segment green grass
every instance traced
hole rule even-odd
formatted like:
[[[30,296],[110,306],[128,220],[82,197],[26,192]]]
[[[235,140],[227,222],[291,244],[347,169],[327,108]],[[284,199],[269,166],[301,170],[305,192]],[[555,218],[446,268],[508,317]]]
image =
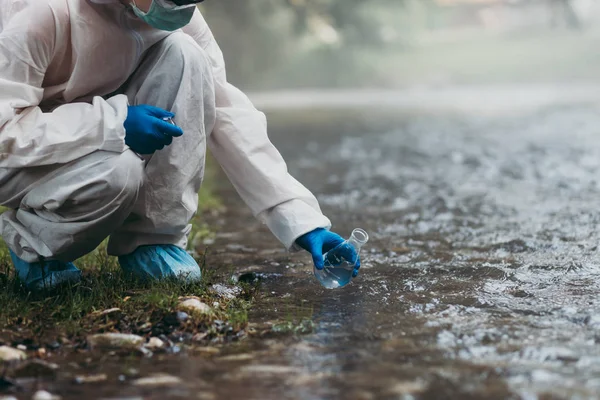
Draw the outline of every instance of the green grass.
[[[27,291],[16,278],[6,245],[0,239],[0,342],[15,343],[26,341],[42,344],[57,338],[83,339],[89,333],[114,331],[144,335],[168,334],[175,330],[191,333],[206,332],[212,337],[221,335],[212,324],[217,320],[227,321],[235,333],[244,328],[248,321],[248,311],[252,296],[252,288],[246,288],[242,296],[232,300],[219,298],[209,290],[209,286],[218,280],[213,268],[207,268],[203,256],[198,260],[202,270],[202,283],[186,284],[173,281],[156,282],[145,284],[128,280],[121,271],[116,258],[107,255],[105,242],[90,254],[76,261],[76,265],[83,271],[83,281],[77,285],[62,287],[55,292],[35,295]],[[208,212],[221,212],[222,208],[214,184],[217,173],[213,162],[207,165],[206,179],[199,197],[201,206],[198,215],[193,222],[194,226],[191,243],[197,244],[199,239],[209,237],[214,234],[203,218]],[[183,324],[173,327],[164,322],[175,313],[181,296],[196,296],[209,305],[219,302],[211,314],[193,316]],[[112,308],[121,309],[117,313],[101,316],[97,314]]]
[[[83,271],[83,280],[79,285],[62,287],[55,292],[35,295],[27,291],[15,277],[5,252],[0,257],[0,327],[0,340],[11,343],[27,339],[39,344],[57,337],[81,338],[90,333],[115,331],[145,335],[173,332],[168,326],[159,327],[167,317],[175,312],[181,296],[196,296],[208,304],[219,303],[212,313],[195,316],[177,329],[191,333],[210,332],[214,334],[212,324],[216,320],[228,321],[236,332],[244,328],[248,321],[247,316],[253,289],[249,288],[238,298],[230,300],[219,298],[208,290],[214,276],[200,259],[204,277],[201,283],[185,284],[174,281],[167,281],[144,284],[130,281],[123,275],[114,258],[104,256],[106,250],[102,247],[77,262]],[[113,308],[119,308],[117,315],[101,316],[94,314]]]

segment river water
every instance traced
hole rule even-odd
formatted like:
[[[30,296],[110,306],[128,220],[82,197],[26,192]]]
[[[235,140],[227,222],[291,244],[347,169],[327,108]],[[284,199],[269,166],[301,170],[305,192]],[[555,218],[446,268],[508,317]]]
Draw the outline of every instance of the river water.
[[[477,103],[477,95],[461,108],[449,101],[444,107],[427,107],[425,98],[419,109],[377,105],[377,101],[310,109],[310,100],[299,110],[280,108],[271,112],[271,137],[288,162],[290,171],[316,194],[338,233],[348,235],[355,226],[366,229],[372,237],[363,254],[362,274],[347,288],[331,291],[320,288],[311,274],[310,258],[303,254],[288,255],[255,220],[225,182],[220,189],[229,211],[214,222],[219,232],[207,262],[222,271],[253,270],[263,277],[256,305],[249,318],[253,327],[277,321],[310,321],[311,334],[253,337],[215,353],[195,353],[138,360],[98,360],[97,370],[114,370],[109,383],[91,393],[89,388],[73,385],[62,389],[63,398],[110,398],[303,399],[600,399],[600,258],[598,254],[600,212],[600,108],[588,98],[551,101],[535,90],[527,107],[507,92],[489,108]],[[127,365],[144,373],[165,372],[182,377],[184,384],[166,389],[141,389],[117,380],[117,373]],[[495,98],[488,90],[480,98]]]

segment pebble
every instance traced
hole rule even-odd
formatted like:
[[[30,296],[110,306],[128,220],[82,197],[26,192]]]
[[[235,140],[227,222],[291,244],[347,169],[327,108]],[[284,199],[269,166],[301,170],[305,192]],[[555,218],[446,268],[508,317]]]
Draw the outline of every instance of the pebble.
[[[96,318],[104,316],[119,317],[117,316],[121,314],[121,309],[119,308],[110,308],[112,309],[103,310],[94,312],[90,314],[91,317]]]
[[[60,400],[60,396],[57,396],[43,390],[37,392],[33,395],[32,400]]]
[[[27,350],[27,346],[23,345],[24,344],[20,344],[16,346],[17,349],[22,351],[26,351]]]
[[[0,346],[0,362],[7,363],[11,363],[24,360],[27,358],[27,354],[24,351],[10,347],[6,346]]]
[[[193,348],[193,352],[197,354],[203,355],[212,356],[220,354],[220,350],[218,348],[212,347],[195,347],[197,348]]]
[[[234,299],[242,293],[242,289],[240,287],[221,285],[223,284],[214,284],[210,290],[217,295],[223,298],[230,300]]]
[[[105,333],[103,334],[97,334],[88,336],[87,340],[89,345],[93,348],[116,350],[126,349],[129,350],[139,350],[145,341],[141,336],[129,334],[115,333]]]
[[[189,319],[189,315],[187,313],[180,311],[173,313],[167,315],[163,320],[164,323],[169,326],[178,326],[183,323],[184,323]]]
[[[255,355],[245,353],[247,354],[237,354],[229,355],[218,358],[218,361],[235,362],[240,361],[244,361],[253,360],[255,357]]]
[[[192,341],[197,342],[198,342],[202,341],[208,337],[208,333],[206,332],[201,332],[203,333],[199,333],[195,334],[192,338]]]
[[[229,244],[224,247],[228,250],[235,252],[254,253],[258,250],[239,244]]]
[[[75,381],[77,384],[96,383],[107,381],[108,377],[106,374],[97,374],[95,375],[80,375],[75,377]]]
[[[279,365],[249,365],[243,367],[239,370],[242,374],[251,376],[264,375],[294,375],[298,375],[303,371],[299,368],[294,367]]]
[[[187,312],[191,314],[209,314],[212,310],[210,306],[196,298],[187,298],[180,303],[178,307],[181,311]]]
[[[61,346],[61,345],[58,341],[54,341],[49,343],[48,342],[47,347],[51,350],[56,350],[60,348]]]
[[[287,380],[289,384],[300,387],[305,387],[308,385],[318,385],[319,383],[332,376],[330,373],[321,372],[312,374],[301,373],[296,375]],[[351,398],[355,400],[358,398],[355,396]]]
[[[181,379],[177,377],[165,374],[159,374],[137,379],[133,383],[134,386],[143,387],[151,387],[168,386],[179,385],[183,383]]]
[[[418,381],[402,381],[398,382],[391,387],[389,391],[393,394],[398,395],[414,394],[422,392],[426,389],[425,383]]]
[[[145,346],[147,348],[151,350],[157,350],[165,348],[166,346],[164,341],[156,337],[152,337],[149,341]]]

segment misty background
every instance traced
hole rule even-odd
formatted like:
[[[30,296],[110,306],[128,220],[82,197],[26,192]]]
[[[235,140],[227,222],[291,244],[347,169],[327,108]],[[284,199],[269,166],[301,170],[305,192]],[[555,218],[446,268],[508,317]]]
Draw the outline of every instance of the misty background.
[[[597,48],[600,37],[600,1],[593,0],[253,0],[210,0],[202,3],[201,8],[225,55],[230,81],[246,90],[262,90],[308,88],[386,88],[435,87],[449,85],[520,83],[576,83],[597,82],[600,77],[600,53]]]

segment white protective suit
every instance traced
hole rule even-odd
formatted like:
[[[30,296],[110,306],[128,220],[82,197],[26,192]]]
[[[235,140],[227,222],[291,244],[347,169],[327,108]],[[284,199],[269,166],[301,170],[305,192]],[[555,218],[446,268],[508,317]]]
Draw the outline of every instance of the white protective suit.
[[[0,0],[0,203],[12,209],[0,216],[0,232],[11,249],[22,259],[32,262],[40,257],[72,260],[90,251],[110,234],[109,253],[124,256],[144,244],[175,244],[185,248],[191,219],[197,208],[197,193],[203,176],[206,144],[247,205],[287,248],[292,249],[298,237],[318,227],[330,228],[330,222],[321,212],[314,196],[288,173],[285,162],[269,140],[264,114],[256,110],[245,95],[227,82],[222,54],[199,10],[184,29],[172,33],[154,29],[137,18],[130,9],[116,0]],[[184,129],[184,136],[174,139],[172,145],[142,160],[124,145],[124,124],[128,104],[149,104],[176,112],[176,123]]]

